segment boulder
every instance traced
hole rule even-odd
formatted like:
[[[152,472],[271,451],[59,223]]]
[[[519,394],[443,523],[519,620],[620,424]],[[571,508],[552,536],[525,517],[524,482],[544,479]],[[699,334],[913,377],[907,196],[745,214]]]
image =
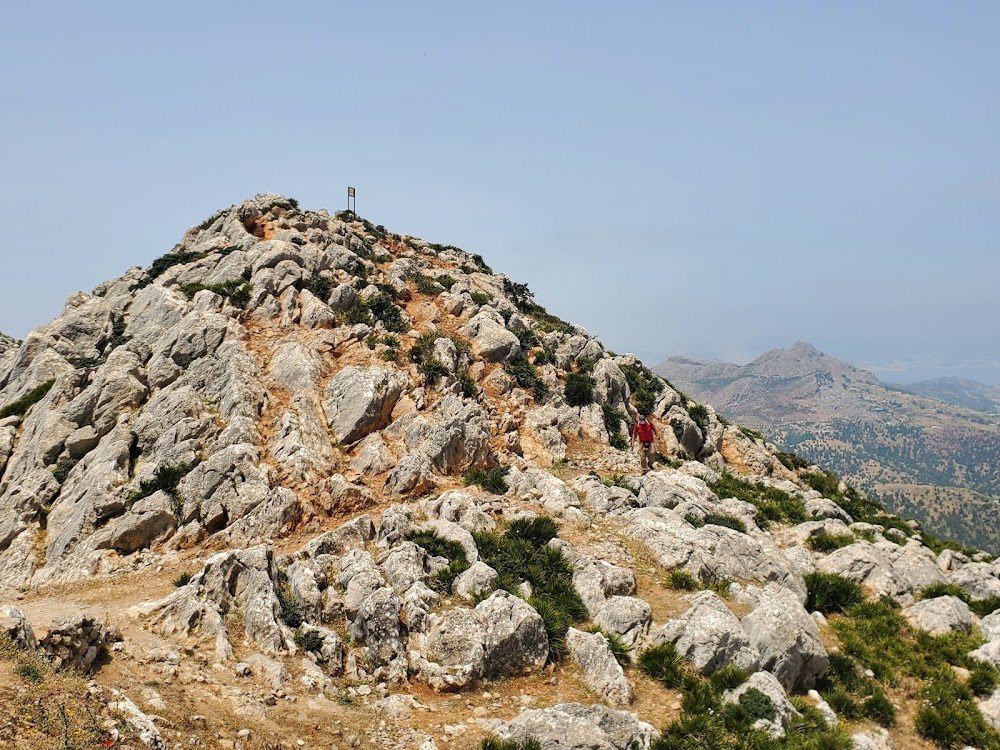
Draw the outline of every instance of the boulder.
[[[484,307],[459,330],[460,334],[471,340],[473,352],[480,358],[490,362],[500,362],[511,358],[520,352],[520,343],[516,335],[506,328],[502,317],[492,308]]]
[[[644,639],[652,622],[650,605],[642,599],[631,596],[616,596],[609,597],[598,611],[594,619],[594,623],[607,633],[618,636],[626,647],[633,650]]]
[[[5,635],[15,647],[25,651],[34,651],[38,646],[38,642],[31,626],[25,614],[19,609],[10,605],[2,604],[0,608],[0,635]]]
[[[719,596],[712,591],[708,590],[697,593],[692,599],[692,606],[680,617],[668,622],[650,634],[649,643],[654,646],[669,642],[675,644],[679,654],[689,661],[705,676],[726,665],[731,664],[748,671],[756,671],[760,662],[760,653],[750,644],[750,639],[739,620],[729,609]]]
[[[377,367],[349,367],[342,368],[329,382],[325,391],[326,399],[322,405],[334,439],[340,444],[349,445],[386,424],[405,383],[405,377],[396,371]]]
[[[631,704],[635,697],[633,688],[611,650],[607,639],[600,633],[586,633],[571,627],[566,635],[566,646],[573,659],[583,671],[583,679],[587,686],[614,706],[622,707]]]
[[[484,650],[484,676],[491,679],[507,676],[517,676],[537,671],[543,667],[548,656],[549,644],[543,619],[533,608],[521,599],[505,591],[496,591],[473,610],[485,629]]]
[[[564,703],[541,709],[528,709],[500,727],[498,733],[501,739],[523,742],[533,739],[538,742],[541,750],[648,750],[659,737],[659,733],[649,724],[640,721],[627,712],[610,708],[599,704],[588,706],[576,703]]]
[[[457,691],[470,687],[482,676],[485,663],[485,630],[483,624],[473,611],[465,609],[451,609],[440,615],[430,615],[429,621],[430,625],[423,653],[411,652],[410,657],[411,667],[417,672],[417,677],[438,691]]]
[[[767,672],[756,672],[738,687],[725,693],[723,701],[731,703],[740,703],[740,698],[752,690],[758,691],[770,701],[775,714],[773,719],[759,719],[752,725],[756,729],[764,731],[776,737],[784,737],[785,729],[797,712],[786,696],[783,687],[774,674]]]
[[[902,613],[912,626],[936,636],[952,632],[970,633],[972,624],[972,614],[967,604],[959,598],[952,596],[942,596],[921,601],[904,609]]]
[[[815,687],[817,680],[825,673],[828,663],[827,653],[820,639],[816,623],[795,596],[781,589],[771,589],[756,608],[741,620],[751,644],[761,655],[761,668],[774,674],[785,689],[803,691]]]
[[[477,561],[465,571],[455,578],[452,588],[454,594],[470,601],[493,590],[499,579],[497,572],[491,567],[481,561]]]

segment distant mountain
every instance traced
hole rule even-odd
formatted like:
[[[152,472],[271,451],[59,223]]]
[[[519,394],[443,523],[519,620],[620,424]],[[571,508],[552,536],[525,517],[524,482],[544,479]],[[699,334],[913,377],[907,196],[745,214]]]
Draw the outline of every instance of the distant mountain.
[[[882,501],[895,512],[917,518],[934,532],[1000,552],[1000,421],[994,401],[986,401],[990,386],[952,379],[921,384],[920,395],[881,383],[872,373],[825,354],[806,342],[797,342],[788,348],[771,350],[745,365],[673,356],[653,370],[698,401],[712,404],[727,419],[754,427],[805,458],[827,465]],[[977,409],[940,398],[929,398],[931,390],[942,395],[950,384],[952,393],[971,400],[974,393],[984,394],[974,403],[991,407]]]
[[[903,385],[885,384],[891,389],[929,398],[974,410],[992,413],[1000,413],[1000,387],[986,384],[972,380],[953,377],[944,377]]]

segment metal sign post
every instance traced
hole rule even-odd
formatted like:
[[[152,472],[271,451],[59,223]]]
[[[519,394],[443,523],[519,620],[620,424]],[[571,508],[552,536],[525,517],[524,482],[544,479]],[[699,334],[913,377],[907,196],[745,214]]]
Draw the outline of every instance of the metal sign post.
[[[356,213],[356,195],[355,188],[348,186],[348,206],[347,210]],[[353,209],[352,206],[352,199],[353,201]]]

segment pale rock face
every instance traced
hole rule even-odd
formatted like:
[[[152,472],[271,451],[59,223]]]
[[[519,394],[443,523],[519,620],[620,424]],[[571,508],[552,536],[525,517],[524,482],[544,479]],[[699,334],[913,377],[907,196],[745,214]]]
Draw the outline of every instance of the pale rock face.
[[[0,604],[0,634],[6,635],[14,646],[24,651],[33,651],[38,648],[38,642],[28,619],[20,609],[6,604]]]
[[[479,596],[493,589],[499,579],[497,572],[491,567],[481,561],[477,561],[455,579],[453,586],[453,592],[458,596],[470,601]]]
[[[816,624],[793,594],[780,590],[774,590],[772,595],[765,597],[754,610],[741,620],[752,646],[761,654],[761,669],[771,672],[787,690],[807,690],[814,687],[818,678],[825,673],[828,663],[827,653],[820,639]]]
[[[451,609],[440,615],[430,615],[430,627],[426,636],[425,657],[412,651],[410,657],[411,665],[417,670],[417,677],[438,691],[455,691],[468,688],[481,678],[485,663],[485,653],[484,648],[485,634],[481,620],[469,609]]]
[[[694,665],[705,676],[730,663],[747,671],[756,671],[760,662],[760,653],[750,644],[750,639],[739,620],[713,591],[705,590],[692,597],[692,606],[681,617],[670,621],[650,634],[649,643],[653,646],[668,642],[674,644],[678,652]]]
[[[484,644],[484,676],[491,679],[499,677],[520,675],[537,671],[543,667],[547,658],[549,645],[542,618],[532,607],[522,600],[504,591],[498,591],[475,607],[474,612],[486,628]]]
[[[433,520],[443,520],[455,523],[471,532],[490,531],[495,528],[495,521],[481,509],[475,496],[470,493],[460,490],[449,490],[434,498],[423,501],[421,505],[428,519]]]
[[[853,746],[853,750],[896,750],[896,745],[891,735],[887,730],[879,728],[866,733],[857,733],[852,736]]]
[[[913,626],[936,636],[952,632],[960,632],[967,633],[971,632],[972,620],[972,614],[967,604],[959,598],[952,596],[943,596],[924,600],[904,609],[902,613]]]
[[[622,668],[616,660],[605,637],[599,633],[589,634],[570,627],[566,637],[566,644],[570,654],[582,670],[584,681],[591,690],[614,706],[622,707],[631,704],[635,696],[633,687],[626,677]]]
[[[1000,580],[997,576],[996,569],[991,564],[970,562],[950,574],[949,582],[960,586],[975,600],[979,600],[1000,595]]]
[[[995,611],[982,619],[980,623],[980,629],[984,638],[988,641],[995,641],[1000,640],[1000,611]]]
[[[905,578],[896,571],[891,561],[887,558],[873,545],[867,542],[860,541],[834,551],[818,562],[817,567],[820,572],[835,574],[869,587],[877,594],[890,596],[902,602],[910,600],[913,587]]]
[[[502,739],[522,742],[533,738],[537,740],[543,750],[649,750],[653,742],[659,738],[659,733],[649,724],[639,721],[627,712],[606,707],[600,704],[589,706],[568,702],[543,709],[529,709],[502,725],[498,733]]]
[[[996,729],[1000,730],[1000,690],[996,690],[987,700],[983,701],[978,704],[980,711],[990,726]]]
[[[383,587],[377,589],[363,600],[349,629],[350,636],[357,642],[364,644],[363,650],[369,666],[374,668],[387,667],[390,679],[394,681],[405,678],[406,672],[406,654],[404,629],[400,619],[400,601],[391,588]]]
[[[405,383],[404,378],[396,371],[373,367],[366,368],[346,367],[333,377],[326,388],[326,398],[323,407],[334,438],[340,444],[350,444],[386,424]]]
[[[633,596],[610,596],[600,608],[594,618],[594,622],[606,632],[618,636],[629,649],[635,649],[644,639],[652,622],[650,605],[643,600]]]
[[[508,473],[507,480],[513,497],[526,502],[531,502],[540,506],[550,515],[560,515],[569,507],[580,507],[580,500],[574,491],[561,480],[544,470],[529,467],[524,472],[514,468]]]
[[[487,361],[494,362],[504,361],[513,357],[520,351],[520,343],[516,335],[507,329],[501,316],[494,310],[488,307],[484,307],[460,330],[460,334],[471,339],[473,352],[479,357]]]

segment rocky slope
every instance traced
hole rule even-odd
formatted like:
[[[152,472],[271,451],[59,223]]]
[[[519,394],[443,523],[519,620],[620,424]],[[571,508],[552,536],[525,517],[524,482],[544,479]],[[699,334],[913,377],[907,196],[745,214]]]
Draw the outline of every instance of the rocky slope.
[[[15,347],[18,342],[14,339],[1,332],[0,333],[0,356],[4,355],[9,350]]]
[[[799,342],[788,348],[770,351],[744,366],[674,357],[653,369],[692,397],[712,403],[726,417],[755,428],[775,438],[786,448],[836,471],[898,513],[917,518],[935,533],[995,552],[1000,551],[1000,469],[995,459],[1000,453],[1000,423],[996,415],[934,400],[884,385],[874,375]]]
[[[824,472],[782,464],[774,449],[673,390],[630,355],[613,356],[592,336],[535,305],[528,288],[492,271],[478,255],[390,233],[351,214],[307,213],[282,196],[262,195],[206,219],[152,265],[69,298],[63,314],[0,359],[0,665],[0,739],[5,747],[284,747],[515,748],[822,747],[1000,746],[998,629],[991,611],[1000,598],[1000,567],[986,555],[964,555],[879,510]],[[638,409],[652,414],[661,431],[657,469],[642,476],[623,438]],[[877,620],[891,647],[875,649],[857,632]]]

